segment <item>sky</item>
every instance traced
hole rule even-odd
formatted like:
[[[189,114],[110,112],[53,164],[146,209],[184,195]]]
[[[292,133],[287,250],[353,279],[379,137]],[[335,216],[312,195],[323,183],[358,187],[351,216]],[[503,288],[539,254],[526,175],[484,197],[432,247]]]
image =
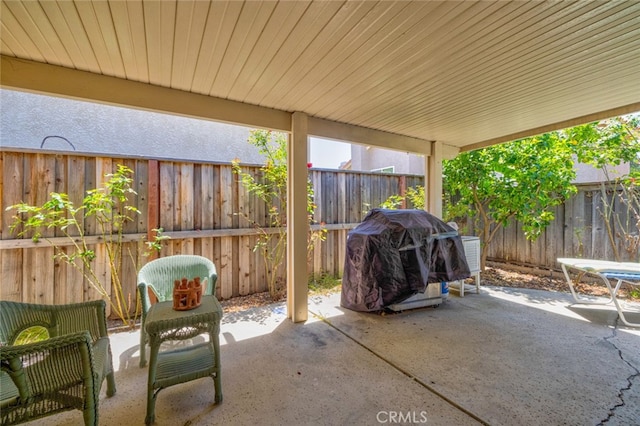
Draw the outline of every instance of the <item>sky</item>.
[[[337,169],[342,162],[348,161],[351,157],[351,144],[325,139],[311,138],[310,145],[310,156],[309,157],[313,168],[324,168]]]

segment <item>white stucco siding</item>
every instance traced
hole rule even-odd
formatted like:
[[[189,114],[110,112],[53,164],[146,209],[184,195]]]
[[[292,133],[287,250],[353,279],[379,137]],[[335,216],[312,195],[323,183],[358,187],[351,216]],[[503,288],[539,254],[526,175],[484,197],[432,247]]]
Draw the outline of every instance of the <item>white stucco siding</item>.
[[[77,151],[83,152],[155,157],[223,162],[229,162],[238,157],[242,163],[258,164],[264,160],[255,147],[246,142],[250,128],[208,121],[66,99],[0,89],[0,147],[39,148],[46,136],[61,136],[69,140]],[[44,149],[72,150],[69,144],[59,138],[47,138]]]
[[[621,176],[626,175],[630,172],[630,165],[627,163],[616,166],[608,166],[606,174],[604,171],[582,163],[576,163],[575,166],[576,176],[575,183],[592,183],[606,181],[610,179],[614,179]]]
[[[404,152],[363,146],[354,144],[351,149],[352,165],[352,170],[364,171],[368,171],[394,166],[394,173],[403,174],[425,174],[424,160],[423,156]]]

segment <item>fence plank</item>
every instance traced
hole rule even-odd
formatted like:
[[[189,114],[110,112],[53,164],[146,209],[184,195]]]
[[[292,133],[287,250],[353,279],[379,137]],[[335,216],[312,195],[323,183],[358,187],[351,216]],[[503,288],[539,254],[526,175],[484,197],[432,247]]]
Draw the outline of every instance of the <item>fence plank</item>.
[[[81,259],[75,259],[74,263],[79,266],[75,267],[69,265],[65,265],[65,280],[64,285],[66,298],[64,302],[60,301],[55,303],[77,303],[85,300],[84,291],[84,284],[83,265]],[[65,250],[69,250],[67,247]],[[60,285],[62,285],[61,281]]]
[[[214,229],[214,203],[215,199],[214,174],[214,166],[212,165],[204,164],[200,166],[200,172],[199,187],[195,192],[199,200],[200,212],[199,210],[200,222],[200,229]]]
[[[161,162],[160,165],[160,198],[159,203],[160,207],[159,211],[160,217],[160,227],[167,231],[172,231],[175,229],[174,225],[175,221],[174,216],[175,216],[174,195],[176,191],[175,187],[173,163]]]
[[[23,153],[3,153],[2,160],[0,199],[1,214],[0,233],[3,240],[11,239],[14,234],[10,229],[15,211],[7,211],[8,207],[23,200],[23,175],[24,171],[23,164]],[[24,295],[23,262],[23,249],[11,249],[9,250],[0,250],[0,258],[2,282],[0,297],[4,300],[19,301],[23,300],[29,301]]]
[[[638,219],[632,209],[632,206],[627,202],[623,201],[623,190],[617,190],[615,198],[614,211],[619,214],[619,221],[616,221],[615,225],[616,235],[623,236],[627,230],[636,230],[635,234],[637,239],[639,238],[638,231],[640,231],[639,226]],[[618,250],[620,254],[620,259],[627,259],[631,260],[635,254],[637,260],[640,261],[640,253],[638,253],[637,248],[634,244],[635,240],[628,235],[627,238],[618,238]],[[640,197],[640,192],[636,195]],[[640,187],[636,190],[640,191]]]
[[[515,251],[513,259],[517,262],[523,264],[531,257],[531,253],[529,241],[525,237],[521,222],[514,221],[514,232],[513,236],[515,237]]]
[[[111,294],[111,275],[109,267],[109,257],[105,244],[95,244],[93,248],[96,257],[92,264],[92,268],[95,272],[106,294]],[[95,176],[96,187],[103,187],[108,178],[104,175],[112,172],[113,164],[111,158],[101,158],[96,161]],[[92,300],[101,299],[103,296],[92,287],[87,287],[88,292],[87,296],[88,300]],[[107,316],[110,312],[110,307],[107,305]]]
[[[256,262],[255,271],[256,275],[257,287],[261,292],[268,291],[267,268],[267,262],[263,255],[262,250],[251,248],[254,250]],[[253,247],[255,247],[259,240],[259,236],[255,236],[252,240]]]
[[[538,264],[542,265],[555,266],[557,257],[564,257],[564,239],[565,235],[564,228],[564,222],[565,210],[563,205],[555,206],[554,215],[555,219],[551,223],[548,228],[544,233],[544,238],[542,239],[541,258]]]
[[[239,276],[239,293],[242,297],[251,293],[251,285],[250,281],[251,275],[251,244],[249,236],[244,236],[239,238],[239,250],[240,256],[238,264]]]
[[[213,200],[213,209],[212,213],[213,217],[213,229],[219,229],[223,226],[221,225],[222,215],[221,209],[222,207],[222,188],[223,184],[221,180],[221,166],[214,166],[213,176],[213,180],[211,181],[211,185],[213,188],[212,192]]]
[[[496,258],[501,259],[506,259],[505,250],[505,231],[504,227],[500,227],[496,232],[493,238],[493,242],[490,244],[489,248],[488,257]]]
[[[314,222],[319,223],[327,221],[324,215],[324,208],[323,201],[326,197],[323,196],[324,189],[322,185],[322,171],[310,171],[310,177],[314,190],[314,202],[316,206],[313,217]]]
[[[11,250],[0,250],[0,261],[2,280],[2,285],[0,291],[0,297],[2,300],[17,301],[28,301],[24,294],[22,257],[23,249],[13,249]]]
[[[224,229],[233,227],[234,200],[233,175],[231,169],[227,167],[221,167],[220,172],[220,227]]]
[[[32,278],[34,286],[35,296],[36,303],[43,304],[54,304],[54,282],[52,278],[54,275],[54,261],[53,263],[54,249],[51,247],[44,247],[37,250],[36,251],[33,267]]]
[[[21,275],[23,279],[22,286],[22,301],[30,303],[38,303],[38,298],[35,283],[36,278],[35,274],[37,250],[33,249],[31,250],[26,250],[23,252],[22,265],[22,273]]]
[[[326,242],[326,252],[324,257],[324,261],[320,273],[325,272],[331,276],[335,275],[337,269],[336,266],[337,261],[335,255],[337,253],[336,246],[336,231],[332,231],[327,233]]]
[[[148,224],[150,203],[149,184],[149,162],[145,161],[136,161],[134,171],[134,183],[133,187],[137,194],[136,201],[136,206],[140,214],[137,215],[136,228],[138,233],[146,233],[149,229]],[[154,229],[157,226],[153,226]]]
[[[517,258],[518,247],[517,244],[517,235],[516,230],[517,226],[511,219],[503,230],[503,239],[505,248],[504,251],[504,260],[509,261],[515,261]]]
[[[338,246],[338,261],[337,276],[342,276],[344,271],[344,264],[346,257],[346,244],[348,232],[347,230],[338,230],[337,233],[339,241]]]
[[[222,299],[230,299],[233,295],[233,260],[232,256],[233,244],[233,237],[224,237],[220,239],[220,258],[219,275],[221,283],[220,292]]]
[[[179,205],[175,207],[179,213],[180,220],[179,226],[181,230],[187,230],[194,229],[194,206],[195,202],[194,183],[194,165],[191,163],[182,163],[180,166],[178,175],[179,181]]]
[[[585,251],[585,243],[588,238],[587,234],[590,229],[591,225],[587,218],[587,210],[589,205],[590,205],[587,191],[579,192],[573,199],[571,215],[572,220],[570,226],[570,232],[572,236],[572,244],[569,248],[571,255],[567,257],[587,257],[587,253]]]
[[[137,272],[142,264],[142,242],[130,242],[123,245],[122,254],[122,267],[118,276],[120,280],[122,288],[122,293],[126,301],[126,305],[129,306],[129,313],[135,313],[136,306],[137,288]]]
[[[240,268],[239,264],[240,260],[239,245],[239,238],[234,238],[231,242],[231,251],[232,267],[230,268],[232,288],[232,293],[233,297],[239,296],[239,272]]]

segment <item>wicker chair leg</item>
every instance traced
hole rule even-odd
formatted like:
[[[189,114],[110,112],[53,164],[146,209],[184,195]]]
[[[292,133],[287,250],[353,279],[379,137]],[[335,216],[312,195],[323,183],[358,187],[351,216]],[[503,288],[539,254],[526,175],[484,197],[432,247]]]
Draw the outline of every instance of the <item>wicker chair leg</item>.
[[[157,394],[157,392],[154,392],[151,388],[148,392],[147,405],[147,414],[145,420],[145,424],[148,425],[153,424],[155,420],[155,405]]]
[[[115,376],[113,372],[110,372],[106,377],[107,385],[107,389],[106,393],[107,397],[112,397],[116,392]]]
[[[146,340],[147,340],[145,331],[144,330],[144,325],[141,326],[140,335],[140,346],[139,350],[140,354],[140,368],[146,367],[145,366],[147,361],[146,360]]]
[[[222,390],[220,376],[218,373],[213,376],[212,377],[214,381],[215,397],[214,402],[217,403],[221,403],[223,400]]]
[[[84,422],[85,426],[98,426],[98,407],[94,404],[90,404],[83,410],[83,414]]]

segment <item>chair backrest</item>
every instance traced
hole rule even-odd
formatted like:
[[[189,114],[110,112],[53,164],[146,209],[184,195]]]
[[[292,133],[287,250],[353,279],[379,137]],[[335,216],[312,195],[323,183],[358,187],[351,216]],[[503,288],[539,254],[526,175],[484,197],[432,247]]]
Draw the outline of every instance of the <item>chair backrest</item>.
[[[5,345],[13,345],[15,340],[21,332],[30,327],[39,326],[46,328],[49,335],[54,334],[55,327],[52,312],[35,309],[29,309],[30,305],[20,302],[4,301],[0,301],[0,344]]]
[[[0,301],[0,343],[6,345],[12,345],[20,333],[31,327],[43,327],[47,330],[49,337],[56,337],[80,331],[89,331],[93,342],[106,334],[106,326],[101,322],[105,316],[105,303],[102,299],[95,301],[64,305],[48,305],[6,301]]]
[[[217,279],[217,274],[215,266],[212,261],[205,257],[194,255],[172,255],[151,261],[142,267],[138,274],[138,287],[141,288],[141,296],[143,299],[143,306],[145,305],[144,300],[147,296],[141,287],[151,287],[159,301],[165,301],[172,300],[173,294],[174,281],[186,278],[190,280],[199,277],[202,283],[207,282],[203,294],[209,295],[214,293],[215,286]]]

